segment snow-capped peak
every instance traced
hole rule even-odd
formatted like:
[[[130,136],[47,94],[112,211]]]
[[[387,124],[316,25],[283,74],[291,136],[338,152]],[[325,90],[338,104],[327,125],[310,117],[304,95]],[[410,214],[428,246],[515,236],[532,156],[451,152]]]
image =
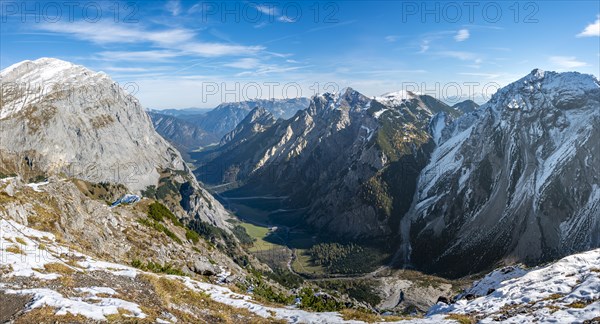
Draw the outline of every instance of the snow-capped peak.
[[[386,93],[378,97],[374,97],[375,100],[384,103],[398,104],[404,101],[413,99],[420,94],[418,93],[406,90],[398,90],[400,91],[390,92]]]
[[[12,65],[1,71],[0,74],[3,82],[8,82],[27,83],[31,85],[41,86],[45,83],[53,83],[53,84],[72,81],[79,80],[83,77],[103,78],[109,78],[104,72],[94,72],[82,66],[54,58],[43,57],[32,61],[26,60]]]
[[[600,87],[600,83],[596,77],[592,75],[575,72],[566,72],[560,73],[549,71],[545,71],[538,69],[534,69],[531,73],[517,81],[512,83],[501,89],[493,95],[489,103],[496,110],[510,109],[514,110],[516,109],[525,111],[533,109],[535,107],[541,108],[551,104],[558,108],[566,108],[570,109],[575,108],[585,102],[586,94],[592,91],[597,91]]]
[[[28,60],[17,63],[6,68],[0,72],[0,82],[10,85],[2,88],[3,95],[13,94],[10,98],[15,97],[13,101],[5,101],[0,110],[0,120],[19,111],[28,105],[39,101],[56,91],[66,90],[88,84],[113,83],[109,76],[102,72],[94,72],[82,66],[58,59],[44,57],[32,61]]]

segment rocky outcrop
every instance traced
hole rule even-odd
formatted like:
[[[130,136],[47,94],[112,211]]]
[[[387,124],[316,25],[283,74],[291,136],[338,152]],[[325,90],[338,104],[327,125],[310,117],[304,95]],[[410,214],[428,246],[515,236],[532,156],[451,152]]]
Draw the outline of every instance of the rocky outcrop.
[[[219,203],[199,185],[177,151],[155,131],[150,119],[137,100],[122,89],[104,73],[91,71],[82,66],[51,58],[43,58],[33,61],[25,61],[6,68],[0,72],[2,96],[0,111],[0,172],[24,175],[31,173],[43,178],[52,175],[66,176],[98,183],[104,182],[122,184],[132,192],[140,192],[153,188],[162,193],[159,198],[165,200],[168,196],[176,199],[167,202],[174,208],[180,200],[189,202],[181,215],[194,219],[200,219],[225,228],[228,214]],[[172,185],[168,191],[160,191],[160,187],[167,182]],[[181,186],[193,189],[186,191],[186,197],[181,196]]]

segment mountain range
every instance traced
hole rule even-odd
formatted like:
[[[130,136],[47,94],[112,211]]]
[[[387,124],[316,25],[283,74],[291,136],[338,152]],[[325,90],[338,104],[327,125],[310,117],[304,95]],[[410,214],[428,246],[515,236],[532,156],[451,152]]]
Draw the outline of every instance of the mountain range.
[[[370,98],[351,88],[303,99],[257,101],[224,104],[202,115],[147,111],[107,75],[59,59],[44,58],[16,64],[0,71],[0,250],[1,254],[0,321],[40,322],[49,321],[251,322],[272,321],[305,322],[369,322],[389,320],[416,323],[513,321],[556,321],[594,323],[600,310],[598,273],[600,238],[600,82],[593,76],[571,72],[559,73],[536,70],[501,89],[483,106],[468,100],[451,106],[431,96],[404,90]],[[356,270],[373,259],[373,246],[386,257],[373,272],[324,273],[324,277],[303,276],[296,269],[297,262],[306,262],[313,274],[334,262],[353,260],[345,269]],[[188,167],[178,150],[185,150],[197,168]],[[251,213],[258,221],[250,225],[242,220]],[[246,208],[226,210],[232,200]],[[311,249],[307,261],[301,251]],[[285,237],[283,245],[274,239]]]
[[[395,266],[415,268],[448,276],[460,276],[481,271],[503,262],[521,262],[536,264],[576,252],[600,246],[599,233],[598,157],[600,101],[598,80],[594,76],[575,73],[534,72],[500,90],[481,108],[472,102],[463,102],[451,107],[429,96],[403,91],[370,99],[352,89],[313,97],[309,107],[287,120],[276,121],[264,110],[256,109],[213,150],[201,155],[196,175],[207,184],[236,184],[230,195],[256,194],[287,197],[282,208],[302,209],[299,223],[350,241],[383,240],[396,255],[393,261]]]
[[[198,109],[168,110],[152,110],[148,111],[158,133],[178,148],[188,160],[189,153],[200,148],[219,143],[222,137],[231,131],[256,107],[261,107],[267,110],[276,118],[288,119],[299,110],[306,109],[310,100],[306,98],[294,98],[292,99],[273,99],[269,100],[261,99],[224,103],[205,112],[199,113]]]

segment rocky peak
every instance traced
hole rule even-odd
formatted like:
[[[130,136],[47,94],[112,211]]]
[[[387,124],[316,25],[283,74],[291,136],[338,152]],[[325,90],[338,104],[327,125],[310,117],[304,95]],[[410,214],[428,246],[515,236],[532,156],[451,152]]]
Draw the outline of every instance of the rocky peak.
[[[201,218],[214,224],[223,225],[226,213],[222,207],[200,187],[178,152],[156,132],[149,117],[136,98],[127,93],[105,74],[92,71],[84,67],[56,59],[43,58],[37,60],[18,63],[2,71],[0,119],[0,168],[20,174],[28,170],[40,173],[46,176],[57,175],[86,180],[93,183],[105,182],[125,185],[129,192],[138,193],[151,187],[157,187],[160,180],[168,179],[184,185],[186,189],[172,194],[181,196],[182,207],[191,217]]]
[[[478,109],[479,105],[475,102],[469,99],[464,101],[456,103],[456,104],[452,106],[452,108],[466,114],[466,113],[470,113]]]
[[[237,125],[235,129],[223,137],[220,144],[224,145],[233,141],[242,140],[255,134],[262,132],[269,127],[276,123],[276,120],[272,114],[263,107],[260,106],[255,108]]]
[[[585,105],[590,96],[597,97],[600,92],[600,82],[593,75],[583,74],[576,72],[568,72],[560,73],[535,69],[529,74],[517,81],[501,89],[493,95],[489,103],[496,111],[510,110],[531,111],[534,107],[537,109],[550,109],[554,108],[565,109],[572,109],[579,108]]]

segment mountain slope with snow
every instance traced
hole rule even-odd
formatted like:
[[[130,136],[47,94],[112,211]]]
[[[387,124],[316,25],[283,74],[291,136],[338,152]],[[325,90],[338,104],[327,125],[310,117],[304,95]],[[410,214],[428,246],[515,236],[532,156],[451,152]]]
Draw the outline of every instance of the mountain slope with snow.
[[[485,276],[462,294],[463,298],[452,304],[448,305],[440,303],[430,309],[429,315],[450,313],[463,314],[468,314],[481,323],[492,323],[500,321],[504,323],[595,323],[600,322],[600,249],[569,256],[549,265],[531,269],[516,266],[499,269]],[[470,301],[463,297],[470,295]]]
[[[600,246],[600,144],[600,83],[593,76],[576,73],[557,73],[534,70],[531,74],[499,90],[488,103],[445,127],[428,165],[420,175],[417,194],[403,224],[405,233],[411,233],[402,240],[411,242],[400,249],[405,264],[411,264],[419,268],[447,275],[462,275],[488,269],[499,262],[524,262],[533,264],[554,259],[572,253]]]

